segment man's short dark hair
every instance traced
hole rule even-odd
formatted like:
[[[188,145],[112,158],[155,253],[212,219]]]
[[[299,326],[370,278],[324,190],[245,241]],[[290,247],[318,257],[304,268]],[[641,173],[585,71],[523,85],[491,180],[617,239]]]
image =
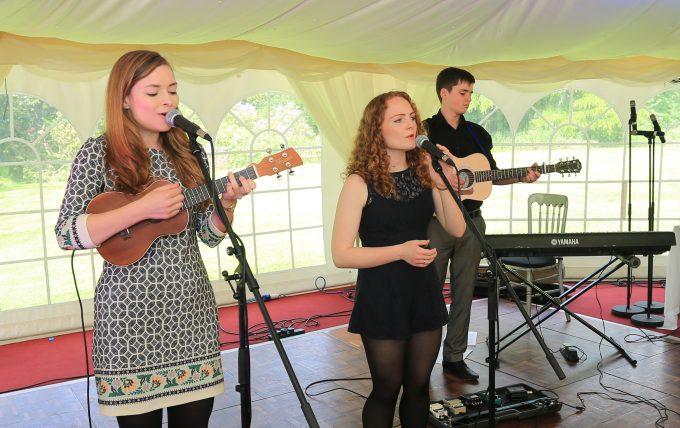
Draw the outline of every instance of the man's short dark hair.
[[[469,71],[454,67],[449,67],[442,70],[438,75],[436,81],[436,90],[440,103],[442,99],[440,93],[441,89],[445,88],[449,91],[456,85],[462,82],[470,84],[475,84],[475,77]]]

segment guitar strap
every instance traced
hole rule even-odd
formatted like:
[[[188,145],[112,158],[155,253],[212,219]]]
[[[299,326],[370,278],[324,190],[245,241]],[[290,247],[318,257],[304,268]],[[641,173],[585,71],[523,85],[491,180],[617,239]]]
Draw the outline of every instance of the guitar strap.
[[[481,150],[483,154],[488,157],[489,155],[488,151],[484,148],[476,132],[470,123],[466,121],[465,124],[469,132]]]
[[[465,121],[466,128],[471,135],[483,154],[488,158],[491,154],[484,148],[478,135],[474,129],[468,121]],[[422,123],[426,126],[425,127],[428,137],[436,142],[437,137],[435,131],[437,127],[430,129],[429,124],[429,118]]]

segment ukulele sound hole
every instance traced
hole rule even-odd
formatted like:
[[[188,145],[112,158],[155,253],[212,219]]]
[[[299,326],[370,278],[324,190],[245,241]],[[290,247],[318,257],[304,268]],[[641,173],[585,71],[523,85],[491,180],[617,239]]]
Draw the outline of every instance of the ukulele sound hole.
[[[148,219],[147,221],[151,223],[156,224],[161,222],[164,220],[158,219]]]

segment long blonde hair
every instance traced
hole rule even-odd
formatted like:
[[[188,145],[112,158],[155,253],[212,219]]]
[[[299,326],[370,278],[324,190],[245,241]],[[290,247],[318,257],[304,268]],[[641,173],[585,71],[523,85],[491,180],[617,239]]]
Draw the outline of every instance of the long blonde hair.
[[[357,174],[368,184],[372,185],[377,192],[384,196],[394,196],[396,192],[396,185],[394,179],[389,171],[390,160],[382,134],[381,127],[385,114],[387,101],[395,97],[400,97],[409,102],[414,111],[416,120],[418,135],[425,132],[416,106],[407,93],[400,91],[393,91],[381,94],[372,99],[365,107],[354,142],[353,149],[344,175]],[[415,168],[416,175],[422,186],[432,189],[433,185],[429,172],[428,159],[423,150],[416,148],[405,153],[408,168]]]
[[[166,59],[156,52],[141,50],[129,52],[120,57],[113,66],[109,77],[106,96],[106,149],[105,160],[107,167],[113,171],[112,178],[118,191],[137,193],[155,179],[150,174],[150,158],[140,135],[138,126],[130,110],[124,108],[124,100],[129,95],[132,88],[139,80],[147,76],[160,66],[165,65],[170,66]],[[161,143],[169,159],[183,184],[188,187],[194,187],[205,182],[200,169],[188,148],[188,138],[182,130],[173,128],[166,132],[161,133]]]

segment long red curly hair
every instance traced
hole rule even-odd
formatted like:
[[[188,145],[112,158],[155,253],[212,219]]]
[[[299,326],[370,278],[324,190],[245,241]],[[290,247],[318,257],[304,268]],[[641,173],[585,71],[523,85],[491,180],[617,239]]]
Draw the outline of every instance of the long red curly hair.
[[[396,184],[389,170],[390,159],[386,149],[386,145],[381,130],[387,106],[387,101],[395,97],[400,97],[409,102],[415,113],[418,134],[424,134],[424,128],[419,113],[415,104],[407,93],[400,91],[392,91],[378,95],[367,104],[363,113],[354,142],[353,148],[345,172],[345,176],[356,174],[383,196],[396,196]],[[406,152],[407,165],[409,169],[415,169],[417,180],[425,187],[431,189],[434,185],[431,179],[429,171],[429,159],[424,151],[417,148]]]
[[[115,184],[116,190],[137,194],[154,180],[150,173],[150,158],[138,130],[138,126],[130,110],[123,107],[125,98],[137,82],[151,73],[158,67],[164,65],[170,66],[166,59],[156,52],[141,50],[129,52],[120,57],[113,66],[108,81],[106,103],[106,144],[105,163],[113,172],[112,178]],[[173,128],[166,132],[161,133],[161,143],[167,156],[173,165],[182,183],[188,187],[194,187],[205,182],[199,166],[188,148],[188,139],[185,133],[178,128]]]

